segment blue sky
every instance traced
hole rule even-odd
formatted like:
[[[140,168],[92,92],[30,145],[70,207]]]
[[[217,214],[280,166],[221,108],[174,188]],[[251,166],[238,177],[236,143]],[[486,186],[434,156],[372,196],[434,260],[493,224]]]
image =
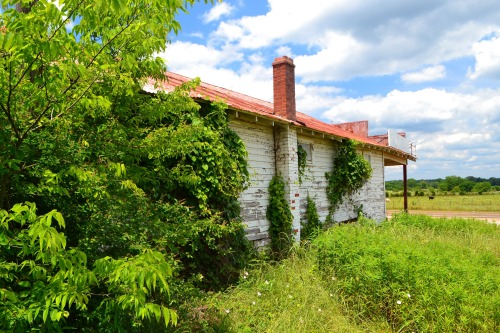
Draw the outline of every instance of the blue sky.
[[[441,178],[449,175],[485,177],[500,177],[500,8],[497,0],[310,0],[306,2],[295,0],[228,0],[214,5],[199,3],[190,8],[190,13],[177,16],[183,29],[177,36],[171,36],[171,42],[161,56],[166,60],[169,70],[272,102],[272,61],[277,57],[285,55],[292,57],[296,66],[297,109],[327,122],[369,121],[371,134],[383,134],[389,129],[406,132],[408,138],[417,145],[418,162],[409,165],[409,177],[418,179]],[[386,179],[401,179],[401,168],[387,169]]]

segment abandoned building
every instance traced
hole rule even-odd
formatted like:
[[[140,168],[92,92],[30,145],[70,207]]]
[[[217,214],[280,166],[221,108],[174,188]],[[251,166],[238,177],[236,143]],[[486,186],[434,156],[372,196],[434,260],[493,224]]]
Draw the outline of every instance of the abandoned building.
[[[230,127],[242,138],[248,152],[249,171],[251,176],[249,185],[240,198],[242,217],[247,228],[247,237],[259,246],[266,244],[269,239],[267,231],[266,209],[269,201],[268,192],[269,183],[274,175],[278,173],[284,178],[286,195],[293,217],[293,228],[296,232],[296,238],[300,237],[301,215],[305,213],[307,194],[315,201],[320,219],[325,220],[329,210],[329,204],[326,194],[327,181],[324,173],[332,171],[334,160],[339,142],[346,139],[351,139],[359,142],[359,151],[371,164],[373,171],[371,179],[358,191],[336,209],[332,220],[339,222],[350,220],[357,217],[356,208],[362,205],[364,214],[373,219],[380,221],[386,218],[384,167],[389,166],[403,166],[403,176],[406,180],[406,167],[409,161],[416,161],[416,156],[411,145],[402,134],[391,131],[382,135],[368,136],[368,121],[337,124],[329,124],[297,111],[295,100],[295,66],[291,58],[285,56],[276,59],[273,63],[273,79],[274,99],[273,103],[265,101],[203,82],[191,95],[196,99],[223,100],[228,106],[228,116],[230,120]],[[150,85],[143,88],[149,91],[161,89],[167,92],[192,79],[168,71],[168,80],[156,88]],[[307,152],[307,162],[303,179],[299,184],[297,156],[298,144]]]

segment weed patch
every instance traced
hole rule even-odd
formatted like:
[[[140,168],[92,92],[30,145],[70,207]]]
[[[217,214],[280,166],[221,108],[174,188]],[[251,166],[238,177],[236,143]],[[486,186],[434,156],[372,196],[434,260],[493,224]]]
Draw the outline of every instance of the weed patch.
[[[352,314],[358,321],[384,319],[394,332],[497,332],[500,328],[500,261],[498,253],[500,236],[500,227],[476,221],[459,219],[435,219],[424,216],[411,216],[404,214],[396,216],[392,221],[380,225],[370,224],[343,225],[332,229],[317,240],[319,266],[326,281],[332,276],[331,285]]]

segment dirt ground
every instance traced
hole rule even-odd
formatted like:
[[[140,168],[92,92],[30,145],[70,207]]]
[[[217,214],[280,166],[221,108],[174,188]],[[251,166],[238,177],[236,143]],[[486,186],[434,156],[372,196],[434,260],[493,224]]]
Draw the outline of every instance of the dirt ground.
[[[428,215],[434,217],[450,217],[471,218],[485,220],[489,222],[494,223],[500,224],[500,212],[475,212],[453,211],[438,211],[416,210],[409,210],[409,214],[415,214]],[[387,210],[387,217],[391,218],[394,213],[400,212],[396,210]]]

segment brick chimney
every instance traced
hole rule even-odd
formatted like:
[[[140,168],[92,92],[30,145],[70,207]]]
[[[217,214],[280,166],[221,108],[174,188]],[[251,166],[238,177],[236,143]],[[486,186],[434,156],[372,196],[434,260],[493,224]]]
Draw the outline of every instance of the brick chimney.
[[[274,114],[284,117],[290,120],[296,120],[295,84],[295,74],[294,72],[295,66],[292,59],[286,56],[281,57],[276,59],[272,64],[273,68],[274,111]]]

